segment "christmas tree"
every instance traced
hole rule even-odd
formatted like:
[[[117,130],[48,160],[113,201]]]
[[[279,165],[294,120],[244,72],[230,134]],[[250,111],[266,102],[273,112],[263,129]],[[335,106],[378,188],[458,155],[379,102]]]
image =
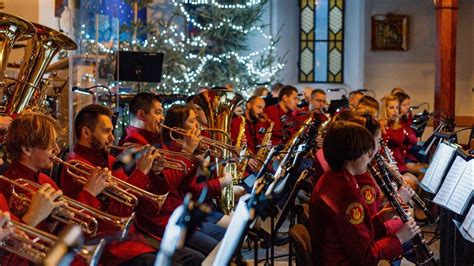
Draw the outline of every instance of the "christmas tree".
[[[274,82],[284,65],[284,58],[276,56],[276,47],[278,39],[265,32],[265,26],[261,19],[267,0],[237,1],[230,1],[202,0],[198,1],[170,0],[166,4],[157,3],[153,4],[148,0],[143,1],[127,0],[136,13],[141,7],[147,6],[154,14],[153,18],[146,23],[136,20],[128,26],[121,26],[121,34],[128,34],[129,39],[120,41],[120,49],[125,50],[164,52],[165,56],[162,81],[158,86],[149,84],[148,89],[161,93],[192,94],[200,86],[220,86],[231,83],[236,91],[248,96],[258,84]],[[247,43],[251,34],[260,34],[268,42],[267,46],[259,51],[250,51]],[[138,36],[146,36],[145,40],[140,40]]]

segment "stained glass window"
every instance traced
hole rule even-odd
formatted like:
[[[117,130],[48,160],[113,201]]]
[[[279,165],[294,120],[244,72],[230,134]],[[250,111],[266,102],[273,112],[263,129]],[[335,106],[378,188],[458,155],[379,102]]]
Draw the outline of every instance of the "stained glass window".
[[[299,0],[300,8],[300,29],[299,52],[299,82],[334,83],[343,83],[343,51],[344,29],[344,0]]]

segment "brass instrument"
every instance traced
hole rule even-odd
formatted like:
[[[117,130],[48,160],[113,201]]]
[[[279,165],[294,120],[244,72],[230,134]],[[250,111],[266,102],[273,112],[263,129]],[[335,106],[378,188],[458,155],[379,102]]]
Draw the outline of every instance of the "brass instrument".
[[[373,162],[368,165],[368,169],[371,174],[374,178],[384,194],[387,199],[395,209],[395,210],[404,224],[409,220],[410,216],[407,214],[398,200],[398,196],[390,184],[390,180],[389,175],[385,168],[383,163],[383,159],[381,155],[377,153],[374,158]],[[438,265],[437,261],[434,257],[433,252],[429,248],[424,239],[422,234],[418,234],[412,238],[413,245],[413,249],[415,253],[416,259],[416,265],[430,265],[434,266]]]
[[[151,146],[148,148],[153,148],[153,154],[160,156],[156,159],[156,163],[161,167],[180,171],[188,172],[189,170],[185,163],[181,160],[177,158],[179,157],[186,158],[192,160],[197,160],[197,158],[192,155],[182,152],[169,151],[169,150],[152,147]],[[131,144],[123,147],[119,146],[111,145],[110,148],[126,152],[134,152],[132,153],[142,152],[146,147],[145,145],[135,144]]]
[[[135,207],[138,203],[138,197],[145,199],[151,202],[159,212],[168,194],[168,193],[161,195],[157,195],[135,186],[125,181],[111,175],[110,175],[108,179],[109,186],[106,187],[103,192],[106,195],[131,208]],[[78,160],[65,161],[55,156],[50,159],[55,163],[61,164],[67,167],[67,173],[76,179],[74,180],[80,184],[85,184],[88,178],[96,168],[88,164]]]
[[[6,228],[13,228],[13,233],[4,241],[0,243],[0,248],[17,255],[27,260],[37,264],[42,263],[48,252],[55,244],[58,240],[58,237],[49,233],[42,231],[34,227],[11,220],[6,224]],[[101,239],[99,243],[95,245],[85,245],[74,251],[85,260],[88,265],[97,265],[105,244],[105,239]]]
[[[194,103],[200,106],[205,114],[210,128],[222,130],[228,134],[230,131],[232,116],[236,107],[243,103],[244,99],[241,95],[235,92],[226,90],[212,90],[208,91],[205,91],[193,97]],[[239,156],[240,152],[238,148],[231,145],[231,140],[226,135],[221,132],[211,131],[212,139],[208,138],[201,138],[201,141],[216,149],[221,150],[222,154],[222,158],[215,158],[216,162],[216,170],[217,176],[222,176],[227,170],[223,168],[229,167],[230,163],[223,167],[218,162],[223,159],[225,160],[235,156]],[[220,204],[221,210],[228,214],[234,209],[234,198],[232,185],[223,188]]]
[[[51,214],[52,218],[60,222],[67,224],[75,224],[80,225],[84,232],[86,234],[92,237],[96,236],[98,228],[98,220],[111,224],[118,228],[121,234],[121,239],[126,236],[134,218],[134,213],[129,217],[118,217],[99,210],[65,196],[60,196],[57,200],[66,202],[65,204],[56,208]],[[22,192],[17,192],[15,188],[22,190],[31,194],[34,194],[42,185],[29,180],[20,178],[15,180],[0,175],[0,179],[10,184],[12,191],[12,197],[17,199],[26,206],[29,206],[31,199]]]
[[[19,17],[4,13],[0,13],[0,87],[4,88],[5,84],[4,79],[5,75],[5,71],[7,67],[9,55],[16,41],[22,39],[27,39],[32,37],[36,33],[36,29],[31,23]]]
[[[244,136],[245,138],[245,131],[246,121],[245,117],[241,115],[239,117],[241,120],[238,133],[235,144],[235,146],[241,150],[239,163],[232,163],[231,173],[233,176],[233,184],[238,184],[244,177],[245,172],[247,167],[250,154],[250,151],[248,150],[246,145],[242,147],[242,143]]]
[[[36,29],[36,33],[32,38],[28,40],[22,65],[19,71],[13,92],[6,108],[5,113],[9,115],[20,113],[28,107],[35,107],[41,104],[42,96],[46,92],[42,92],[47,88],[41,82],[46,69],[55,55],[62,49],[69,50],[73,50],[77,49],[77,44],[64,34],[43,25],[32,23]]]
[[[199,136],[200,142],[213,148],[216,150],[216,155],[221,158],[226,151],[231,153],[235,155],[235,156],[239,156],[240,152],[239,148],[227,143],[229,141],[223,140],[218,140],[211,138]],[[188,132],[182,128],[174,127],[169,127],[164,124],[160,124],[162,128],[169,130],[170,136],[172,140],[182,144],[182,140],[175,138],[172,133],[175,133],[183,136],[187,136]],[[222,133],[218,130],[212,128],[211,132],[214,131],[218,133]],[[227,138],[228,133],[226,134],[220,134]]]
[[[263,161],[267,156],[269,152],[269,147],[271,144],[272,131],[275,123],[267,118],[266,119],[270,124],[265,131],[264,136],[260,144],[260,147],[258,151],[257,152],[256,157],[261,161]]]

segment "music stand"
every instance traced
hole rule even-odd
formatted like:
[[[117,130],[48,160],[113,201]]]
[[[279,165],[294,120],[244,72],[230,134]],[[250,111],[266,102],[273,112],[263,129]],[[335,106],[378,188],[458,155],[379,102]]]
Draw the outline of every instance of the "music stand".
[[[138,94],[140,91],[140,82],[161,82],[164,55],[163,53],[147,52],[119,51],[117,55],[115,74],[115,79],[118,81],[138,81]]]

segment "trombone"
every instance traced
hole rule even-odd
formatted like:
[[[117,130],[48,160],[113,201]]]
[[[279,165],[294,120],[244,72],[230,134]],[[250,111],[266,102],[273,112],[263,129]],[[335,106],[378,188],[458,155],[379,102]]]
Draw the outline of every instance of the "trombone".
[[[189,170],[185,163],[181,160],[175,157],[184,157],[193,161],[198,160],[195,156],[182,152],[178,152],[161,149],[154,147],[147,147],[149,148],[153,148],[153,154],[157,154],[160,156],[156,160],[159,166],[175,170],[188,172]],[[143,151],[147,148],[145,145],[135,144],[131,144],[123,147],[112,145],[110,147],[117,150],[127,152],[138,153]]]
[[[134,208],[138,203],[138,197],[146,199],[152,203],[159,212],[163,204],[167,197],[168,193],[161,195],[154,194],[128,183],[125,181],[111,175],[108,178],[109,185],[105,188],[103,193],[109,197],[114,199],[130,208]],[[50,159],[56,163],[61,164],[67,167],[67,173],[73,177],[77,183],[84,185],[87,181],[89,177],[96,168],[79,160],[65,161],[55,156]]]
[[[61,196],[57,199],[65,202],[65,204],[54,209],[51,215],[52,218],[60,222],[67,224],[75,224],[80,225],[84,232],[86,234],[92,237],[97,235],[98,227],[99,225],[97,220],[99,219],[116,227],[120,230],[120,240],[126,237],[135,215],[134,213],[129,217],[117,217],[84,204],[65,196]],[[17,199],[25,205],[29,206],[31,199],[23,193],[17,192],[15,188],[18,188],[27,192],[33,194],[40,188],[40,184],[34,182],[27,179],[20,178],[15,180],[0,175],[0,179],[10,184],[12,191],[12,197]]]
[[[0,243],[0,248],[17,255],[36,264],[42,263],[48,253],[58,240],[58,237],[28,225],[12,220],[10,220],[6,226],[6,228],[12,228],[13,232],[6,240]],[[74,251],[86,261],[87,265],[97,265],[98,262],[106,242],[105,239],[101,239],[99,243],[95,245],[84,245]]]
[[[234,146],[230,144],[227,144],[221,141],[215,140],[211,138],[201,136],[197,137],[199,138],[200,142],[207,145],[211,147],[213,147],[221,151],[221,153],[226,150],[229,151],[235,155],[238,156],[240,155],[240,148]],[[182,140],[174,138],[173,134],[171,133],[176,133],[183,136],[187,136],[188,135],[187,131],[181,128],[175,127],[169,127],[165,125],[162,122],[161,127],[168,130],[169,130],[170,138],[174,141],[179,142],[177,143],[182,143]],[[205,129],[208,130],[214,131],[214,129]],[[225,134],[226,137],[229,137],[228,134]],[[219,132],[221,131],[219,130],[215,130]]]

